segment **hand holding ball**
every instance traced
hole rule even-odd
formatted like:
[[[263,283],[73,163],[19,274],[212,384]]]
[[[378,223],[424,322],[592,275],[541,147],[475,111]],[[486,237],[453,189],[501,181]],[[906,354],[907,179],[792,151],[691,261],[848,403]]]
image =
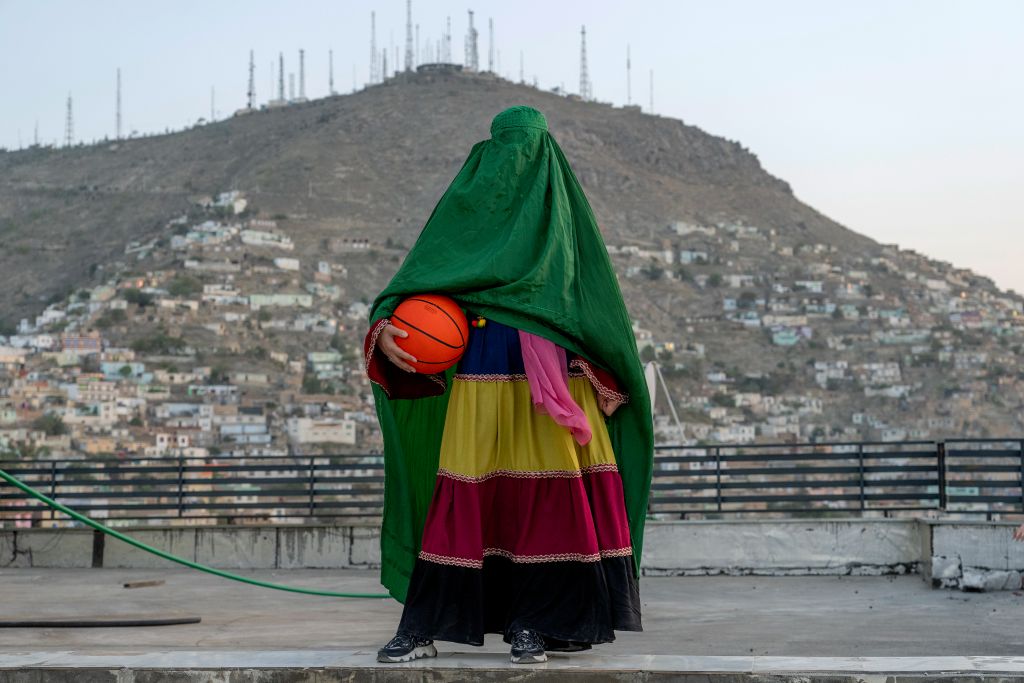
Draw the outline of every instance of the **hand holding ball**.
[[[382,350],[394,361],[396,354],[389,353],[388,340],[404,353],[400,358],[411,355],[415,360],[406,358],[405,362],[418,373],[431,374],[445,370],[458,362],[464,352],[468,338],[468,323],[458,304],[446,297],[438,295],[417,295],[407,299],[398,306],[391,317],[391,326],[406,333],[405,338],[396,334],[385,340],[383,334],[380,342]]]

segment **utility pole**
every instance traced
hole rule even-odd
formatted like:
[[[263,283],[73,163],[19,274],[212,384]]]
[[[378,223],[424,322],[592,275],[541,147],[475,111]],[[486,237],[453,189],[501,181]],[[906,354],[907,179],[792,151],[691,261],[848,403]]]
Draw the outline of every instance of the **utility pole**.
[[[405,53],[404,57],[405,61],[405,72],[411,72],[413,68],[413,34],[411,16],[411,0],[407,0],[407,15],[406,38]]]
[[[67,110],[65,132],[65,147],[71,147],[73,143],[73,125],[72,102],[72,97],[70,92],[67,101]]]
[[[255,75],[254,53],[251,49],[250,54],[249,77],[248,102],[248,107],[251,111],[256,109]]]
[[[121,79],[120,70],[118,67],[117,72],[117,87],[116,110],[116,140],[121,138],[122,119],[121,106]]]
[[[586,48],[586,38],[585,25],[581,30],[581,50],[580,73],[580,85],[579,92],[580,98],[584,101],[590,101],[591,97],[591,87],[588,75]]]
[[[488,71],[493,73],[495,68],[494,58],[495,59],[494,35],[493,18],[489,18],[489,44],[488,67]]]

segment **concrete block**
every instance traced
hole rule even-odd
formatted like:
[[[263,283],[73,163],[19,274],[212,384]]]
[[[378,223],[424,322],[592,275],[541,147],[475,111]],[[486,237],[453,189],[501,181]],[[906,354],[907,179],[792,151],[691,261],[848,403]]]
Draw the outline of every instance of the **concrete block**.
[[[782,520],[673,522],[648,522],[645,531],[643,567],[647,570],[688,571],[701,568],[749,569],[752,573],[845,574],[856,568],[863,574],[869,567],[890,568],[899,565],[916,567],[921,560],[921,530],[914,520],[858,519],[854,520]]]
[[[277,548],[277,533],[275,527],[235,528],[196,528],[196,562],[216,568],[233,569],[263,569],[276,568]]]
[[[381,564],[380,539],[382,534],[379,527],[351,527],[352,537],[350,559],[351,566],[362,568],[378,568]]]
[[[283,527],[278,530],[278,568],[285,569],[310,568],[343,568],[349,566],[350,556],[350,527]]]
[[[162,551],[189,561],[195,561],[196,547],[196,529],[188,527],[149,528],[119,529],[124,535]],[[103,567],[126,568],[162,568],[176,566],[175,563],[116,539],[108,536],[105,542]]]
[[[22,529],[3,532],[3,541],[0,547],[0,566],[15,568],[87,568],[92,566],[93,531],[89,529],[63,528],[51,529]]]
[[[1004,590],[1018,590],[1021,585],[1021,574],[1015,571],[993,570],[964,566],[963,571],[963,576],[961,580],[961,589],[988,592]]]
[[[959,557],[955,555],[950,557],[933,555],[931,559],[932,578],[937,580],[961,578],[961,562]]]
[[[1024,543],[1017,543],[1012,540],[1012,534],[1016,524],[974,522],[976,523],[937,523],[932,525],[932,554],[944,556],[960,556],[963,565],[998,570],[1024,570]]]

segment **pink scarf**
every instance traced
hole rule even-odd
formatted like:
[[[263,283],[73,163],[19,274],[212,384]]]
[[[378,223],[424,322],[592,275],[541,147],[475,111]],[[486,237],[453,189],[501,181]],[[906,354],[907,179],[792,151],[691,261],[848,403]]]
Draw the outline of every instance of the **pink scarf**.
[[[581,408],[576,404],[568,390],[568,370],[565,350],[552,342],[535,335],[520,330],[519,335],[521,343],[523,360],[530,387],[532,400],[538,414],[550,415],[557,424],[567,427],[580,446],[585,445],[592,439],[592,432],[586,416]]]

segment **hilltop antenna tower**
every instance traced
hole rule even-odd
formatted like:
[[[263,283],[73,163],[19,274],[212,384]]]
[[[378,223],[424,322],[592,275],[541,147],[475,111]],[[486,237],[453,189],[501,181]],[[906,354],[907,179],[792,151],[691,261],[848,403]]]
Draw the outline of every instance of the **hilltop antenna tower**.
[[[300,59],[299,89],[299,100],[305,100],[304,73],[304,49],[299,49]]]
[[[248,99],[248,108],[252,110],[256,109],[255,75],[254,53],[251,49],[250,52],[249,78]]]
[[[290,72],[289,77],[289,101],[295,101],[295,74]]]
[[[216,118],[215,113],[215,87],[211,85],[211,112],[210,123],[214,122]]]
[[[630,45],[627,45],[627,105],[631,105],[631,68],[630,49]]]
[[[70,92],[67,101],[67,110],[65,130],[65,147],[71,147],[73,143],[73,125],[72,102],[72,97]]]
[[[585,25],[581,30],[581,50],[580,73],[580,86],[579,90],[580,98],[584,101],[590,101],[591,97],[591,86],[588,75],[586,49],[586,38]]]
[[[278,92],[278,99],[283,103],[285,100],[284,77],[283,52],[279,54],[279,69]]]
[[[465,68],[474,72],[479,70],[479,61],[477,45],[477,39],[478,33],[473,25],[473,10],[468,10],[469,20],[469,24],[465,42]]]
[[[414,54],[414,66],[419,63],[422,58],[420,51],[420,45],[419,24],[416,24],[415,31],[416,36],[415,40],[415,44],[416,50]]]
[[[525,83],[524,76],[524,69],[523,52],[521,49],[520,54],[520,73],[519,71],[520,79],[520,84]]]
[[[404,59],[405,63],[405,71],[409,72],[413,70],[413,31],[411,17],[411,0],[407,0],[407,15],[406,38],[406,42]]]
[[[494,59],[495,59],[494,36],[493,18],[489,18],[489,44],[488,67],[488,71],[493,73],[495,68]]]
[[[371,12],[371,51],[370,70],[369,81],[371,85],[377,82],[378,64],[378,56],[376,44],[375,21],[375,12]]]
[[[654,102],[653,89],[654,85],[653,72],[652,68],[650,71],[650,114],[653,115],[654,113]]]
[[[121,137],[122,118],[121,111],[121,79],[120,70],[118,67],[117,72],[117,87],[116,110],[116,139],[120,139]]]
[[[37,119],[35,124],[34,139],[34,144],[37,148],[39,145],[39,130],[38,121]]]
[[[333,97],[336,93],[334,89],[333,70],[333,50],[329,50],[329,94]]]
[[[442,49],[442,63],[450,64],[452,60],[451,55],[451,34],[450,15],[447,19],[447,29],[442,41],[443,46]]]

